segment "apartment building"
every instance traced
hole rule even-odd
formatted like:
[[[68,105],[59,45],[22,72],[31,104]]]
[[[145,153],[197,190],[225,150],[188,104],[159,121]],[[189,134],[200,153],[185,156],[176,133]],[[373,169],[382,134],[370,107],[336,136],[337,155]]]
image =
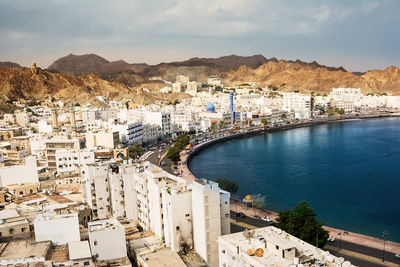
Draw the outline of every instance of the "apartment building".
[[[62,214],[57,214],[54,212],[47,213],[38,213],[34,222],[35,238],[36,242],[45,241],[50,241],[55,244],[65,244],[69,242],[76,242],[80,241],[80,235],[79,226],[78,213]]]
[[[286,266],[325,266],[329,267],[344,266],[354,266],[349,262],[330,254],[330,253],[313,246],[273,226],[271,226],[248,231],[231,234],[218,237],[219,267],[228,266],[246,266],[263,267]]]
[[[89,237],[89,241],[91,253],[96,260],[109,260],[127,257],[127,253],[125,235],[124,227],[115,219],[109,219],[105,220],[102,220],[90,222],[88,223]]]
[[[56,151],[65,150],[79,150],[80,146],[79,139],[71,139],[63,138],[59,137],[61,138],[54,138],[50,140],[45,142],[46,150],[47,165],[50,171],[55,171],[57,170],[57,168]]]
[[[84,173],[83,167],[88,164],[94,163],[95,159],[94,152],[89,150],[81,150],[65,149],[57,150],[55,155],[56,159],[56,170],[58,174],[67,173]]]

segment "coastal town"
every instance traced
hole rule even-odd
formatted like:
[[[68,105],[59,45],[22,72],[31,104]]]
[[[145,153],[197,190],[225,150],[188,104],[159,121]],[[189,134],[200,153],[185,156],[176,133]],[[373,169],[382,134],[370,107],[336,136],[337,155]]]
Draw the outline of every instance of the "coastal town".
[[[232,86],[225,86],[217,76],[211,76],[203,83],[191,80],[188,75],[181,74],[173,81],[163,81],[166,86],[160,89],[162,94],[184,93],[190,96],[167,104],[155,103],[141,106],[128,98],[119,101],[100,95],[96,96],[97,105],[81,102],[77,98],[73,102],[50,97],[41,101],[12,101],[17,108],[14,112],[1,115],[0,124],[0,187],[0,265],[7,266],[344,266],[360,265],[352,259],[366,260],[376,264],[399,265],[395,255],[388,259],[357,253],[335,256],[334,252],[316,247],[276,227],[277,213],[261,209],[255,211],[250,204],[252,196],[234,196],[216,182],[195,177],[186,164],[195,153],[216,142],[272,131],[352,119],[398,116],[400,106],[400,96],[393,96],[388,93],[365,93],[362,88],[333,88],[329,94],[301,94],[297,89],[290,92],[279,90],[286,85],[270,85],[264,88],[251,81]],[[339,231],[346,233],[349,241],[378,249],[384,244],[388,254],[400,253],[400,246],[393,242],[371,238],[371,242],[362,243],[370,237],[331,228],[329,242],[341,238]],[[150,92],[146,87],[139,90]]]

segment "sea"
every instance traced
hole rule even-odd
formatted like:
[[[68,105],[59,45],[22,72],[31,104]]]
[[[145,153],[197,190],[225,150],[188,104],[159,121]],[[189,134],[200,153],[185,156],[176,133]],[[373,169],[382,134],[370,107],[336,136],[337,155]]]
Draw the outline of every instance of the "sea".
[[[298,202],[307,201],[317,214],[317,219],[329,226],[380,238],[385,230],[389,233],[386,239],[400,243],[400,118],[379,118],[338,122],[287,130],[231,140],[213,145],[196,154],[189,163],[189,168],[196,177],[214,180],[221,177],[234,181],[240,186],[235,196],[241,198],[248,194],[259,194],[265,197],[265,208],[276,212],[293,208]]]

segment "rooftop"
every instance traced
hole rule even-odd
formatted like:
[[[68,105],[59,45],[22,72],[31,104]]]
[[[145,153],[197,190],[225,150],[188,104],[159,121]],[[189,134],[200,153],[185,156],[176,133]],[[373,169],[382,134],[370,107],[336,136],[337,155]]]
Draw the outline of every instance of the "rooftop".
[[[4,243],[0,243],[0,251],[3,251],[0,255],[0,264],[3,264],[2,261],[6,261],[14,259],[20,259],[33,258],[31,259],[45,258],[51,247],[51,241],[34,242],[28,241],[16,241],[18,242]]]
[[[91,258],[91,253],[88,241],[86,239],[85,241],[73,242],[68,243],[69,257],[72,260],[77,260],[87,258]]]
[[[225,245],[225,246],[248,262],[255,266],[289,266],[295,264],[302,264],[306,266],[315,266],[314,262],[323,263],[327,266],[335,266],[339,263],[347,266],[351,266],[351,262],[344,262],[344,258],[338,258],[325,251],[311,245],[279,229],[272,226],[251,230],[246,236],[245,232],[236,233],[219,237],[218,243]],[[253,252],[256,250],[262,250],[261,256],[249,255],[249,251]]]
[[[93,232],[97,231],[115,229],[122,228],[123,230],[123,226],[115,219],[107,219],[105,220],[101,220],[90,222],[89,221],[88,226],[89,232]]]

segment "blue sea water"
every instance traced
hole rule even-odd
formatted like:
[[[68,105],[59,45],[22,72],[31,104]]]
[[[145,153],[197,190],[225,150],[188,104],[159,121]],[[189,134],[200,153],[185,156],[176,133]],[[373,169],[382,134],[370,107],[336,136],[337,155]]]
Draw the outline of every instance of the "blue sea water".
[[[233,140],[211,146],[197,154],[189,163],[189,167],[195,176],[214,180],[220,176],[237,182],[240,188],[237,194],[242,197],[247,194],[263,194],[266,198],[266,208],[277,211],[293,208],[299,201],[307,201],[318,215],[318,219],[330,226],[377,237],[381,237],[383,230],[389,231],[388,240],[400,242],[400,119],[396,118],[374,119],[341,122],[289,130]]]

